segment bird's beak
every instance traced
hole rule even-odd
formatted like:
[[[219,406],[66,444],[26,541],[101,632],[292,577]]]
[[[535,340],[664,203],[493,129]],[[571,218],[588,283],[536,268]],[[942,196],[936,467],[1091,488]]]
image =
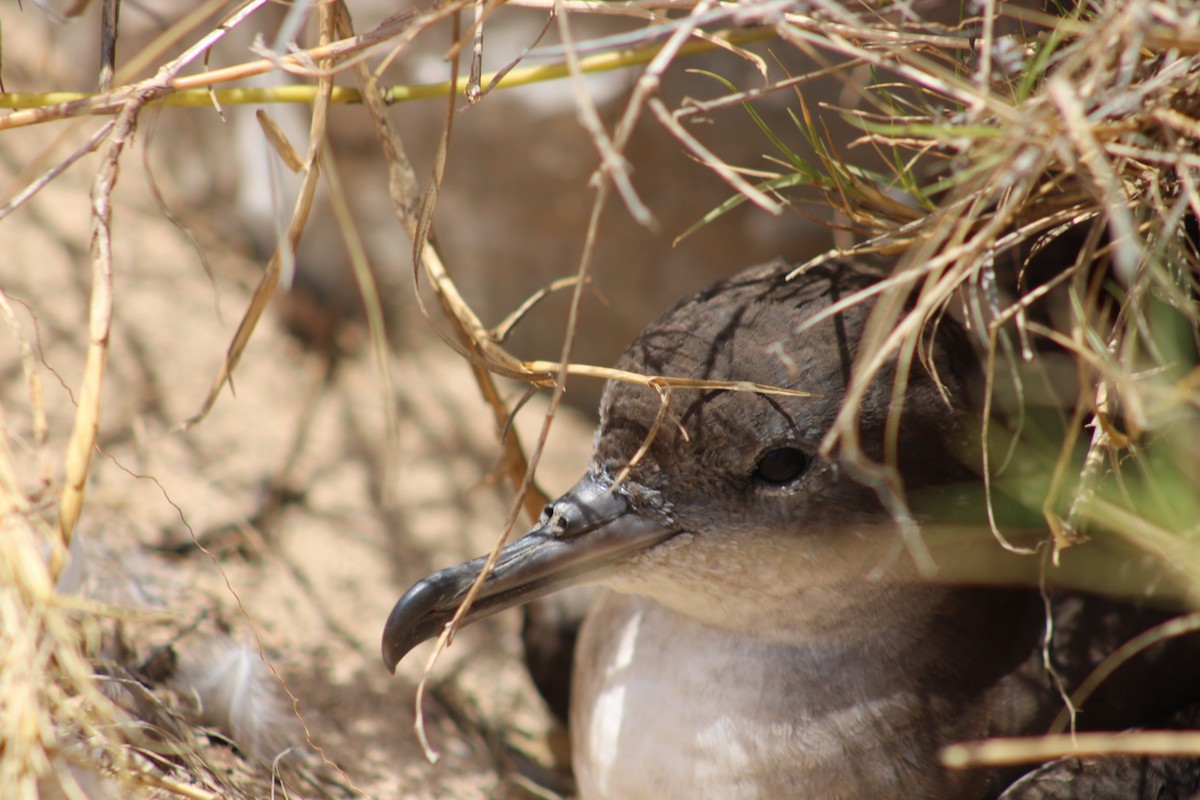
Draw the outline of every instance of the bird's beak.
[[[622,558],[656,545],[673,536],[678,531],[636,510],[621,487],[615,490],[590,474],[545,509],[536,526],[522,538],[504,548],[462,623],[466,624],[601,575]],[[416,645],[439,634],[453,616],[487,560],[483,557],[436,572],[414,585],[397,601],[385,625],[382,643],[383,662],[393,673],[398,662]]]

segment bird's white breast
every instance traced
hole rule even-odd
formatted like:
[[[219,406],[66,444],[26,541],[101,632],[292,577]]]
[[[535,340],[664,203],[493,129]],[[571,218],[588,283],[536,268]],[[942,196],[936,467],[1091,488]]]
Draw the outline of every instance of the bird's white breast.
[[[581,800],[700,799],[749,800],[756,798],[865,798],[954,796],[928,752],[915,746],[907,724],[919,724],[918,699],[902,685],[876,694],[865,693],[818,709],[807,707],[802,698],[812,697],[812,688],[839,681],[797,658],[797,649],[732,635],[692,621],[646,598],[615,594],[606,597],[585,623],[577,653],[572,718],[575,769]],[[931,774],[937,786],[921,787]]]

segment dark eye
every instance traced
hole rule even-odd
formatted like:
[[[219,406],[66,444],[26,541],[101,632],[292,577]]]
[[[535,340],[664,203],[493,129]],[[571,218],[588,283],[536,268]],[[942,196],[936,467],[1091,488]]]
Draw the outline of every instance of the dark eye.
[[[758,463],[754,472],[754,478],[772,484],[784,484],[794,480],[804,473],[810,462],[809,457],[802,451],[793,447],[785,447],[769,451],[762,456]]]

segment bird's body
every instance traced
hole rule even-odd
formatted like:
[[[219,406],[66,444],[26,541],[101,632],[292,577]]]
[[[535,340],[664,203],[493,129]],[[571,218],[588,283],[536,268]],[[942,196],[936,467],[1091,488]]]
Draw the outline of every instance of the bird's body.
[[[612,590],[589,612],[576,649],[571,710],[574,766],[581,800],[808,798],[812,799],[996,798],[1012,775],[981,771],[951,772],[938,765],[939,748],[959,740],[1042,731],[1063,703],[1041,660],[1045,610],[1036,590],[924,580],[904,553],[900,529],[874,489],[853,478],[848,464],[820,456],[820,445],[843,403],[870,305],[857,304],[822,317],[823,312],[877,280],[873,273],[835,262],[790,280],[787,264],[755,268],[679,304],[639,337],[617,366],[632,373],[780,388],[788,392],[675,389],[664,417],[660,393],[645,385],[611,382],[605,390],[594,451],[583,480],[547,508],[532,533],[506,548],[475,604],[470,620],[580,582],[598,583]],[[904,491],[934,517],[963,502],[956,489],[971,473],[953,454],[962,445],[965,398],[971,363],[960,331],[948,320],[897,393],[894,363],[880,371],[859,404],[859,444],[867,457],[892,463],[904,478]],[[384,654],[391,666],[416,643],[440,630],[483,565],[480,559],[433,574],[399,600],[385,629]],[[1082,606],[1059,660],[1069,681],[1081,679],[1121,631],[1099,624],[1105,611]],[[969,548],[1005,564],[1019,557],[1004,554],[985,531]],[[960,551],[939,549],[933,526],[922,530],[936,557]]]
[[[959,694],[936,692],[929,679],[978,665],[912,663],[913,649],[929,647],[927,641],[903,639],[895,630],[870,630],[860,642],[778,643],[722,631],[675,612],[646,597],[613,593],[603,598],[584,624],[576,663],[590,666],[577,672],[571,724],[580,797],[672,800],[699,797],[751,800],[755,798],[939,798],[972,796],[981,782],[981,775],[940,770],[936,760],[938,743],[997,733],[1012,727],[981,713],[1005,687],[998,681]],[[862,659],[871,659],[880,669],[869,672],[861,670]],[[993,672],[979,684],[997,679]]]

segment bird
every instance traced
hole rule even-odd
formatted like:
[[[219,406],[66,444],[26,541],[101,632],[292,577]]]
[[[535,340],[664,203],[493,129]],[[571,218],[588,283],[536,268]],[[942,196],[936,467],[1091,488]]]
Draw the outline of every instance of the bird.
[[[1112,779],[1081,761],[1019,769],[948,770],[939,763],[940,749],[953,742],[1044,731],[1064,706],[1059,681],[1077,685],[1104,654],[1167,612],[1130,610],[1122,600],[1065,592],[1055,599],[1055,675],[1045,669],[1048,595],[1036,589],[1036,559],[1004,552],[988,534],[938,547],[939,515],[972,506],[978,471],[970,462],[973,378],[979,367],[964,329],[947,316],[928,335],[899,392],[897,362],[885,363],[858,402],[857,433],[862,455],[881,463],[890,459],[901,477],[914,523],[942,565],[969,551],[988,566],[968,573],[993,577],[979,582],[954,573],[932,581],[905,551],[904,522],[881,491],[845,454],[821,450],[852,381],[880,273],[851,260],[831,260],[801,269],[783,260],[751,268],[683,300],[640,334],[615,366],[629,373],[732,385],[680,383],[667,394],[646,383],[612,380],[605,387],[592,454],[581,480],[546,507],[530,532],[503,549],[464,620],[468,623],[579,584],[603,587],[579,629],[570,676],[570,731],[573,767],[580,800],[807,798],[948,798],[1187,797],[1200,790],[1200,769],[1146,759],[1125,762]],[[1191,685],[1197,661],[1158,659],[1130,666],[1088,703],[1080,719],[1097,727],[1154,724],[1184,704],[1172,687]],[[429,575],[398,599],[383,629],[383,660],[391,671],[411,648],[441,632],[484,567],[482,557]],[[1090,770],[1087,794],[1072,794],[1072,771]]]

